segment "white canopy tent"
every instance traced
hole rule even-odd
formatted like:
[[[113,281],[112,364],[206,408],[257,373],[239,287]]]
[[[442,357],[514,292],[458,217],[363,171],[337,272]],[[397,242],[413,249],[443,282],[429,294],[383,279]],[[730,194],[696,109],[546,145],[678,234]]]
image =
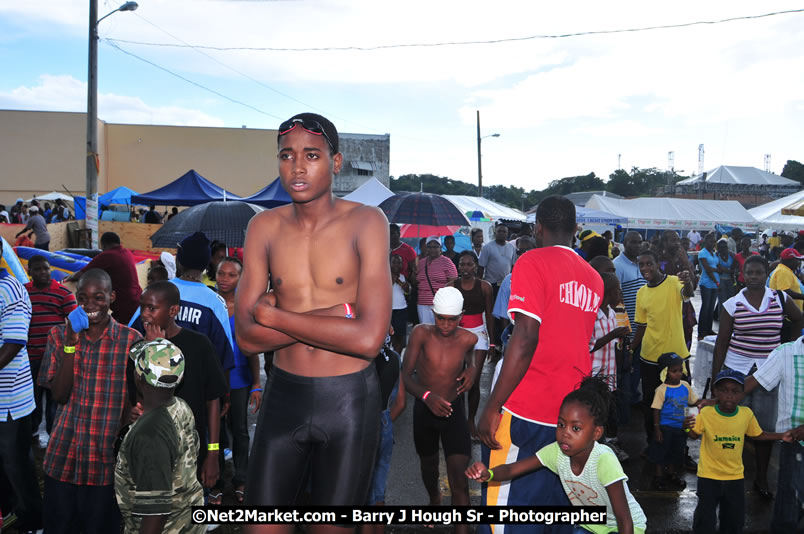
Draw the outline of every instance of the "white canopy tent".
[[[678,182],[676,185],[691,185],[704,182],[709,185],[720,184],[737,185],[786,186],[798,188],[801,185],[797,182],[754,167],[730,166],[721,166],[707,172],[705,178],[703,174],[692,177]]]
[[[745,230],[751,231],[757,229],[757,221],[738,201],[727,201],[669,198],[651,198],[617,199],[595,195],[586,203],[586,208],[598,210],[629,218],[626,227],[648,229],[673,229],[681,231],[688,231],[692,229],[714,229],[716,225],[739,227]]]
[[[804,229],[804,217],[791,215],[783,215],[781,211],[784,208],[799,200],[804,200],[804,190],[771,202],[758,206],[748,211],[758,222],[760,230],[770,229],[777,230],[789,230],[796,231]]]
[[[394,195],[394,193],[373,176],[354,191],[344,196],[344,199],[372,206],[378,206],[386,199]]]
[[[479,197],[459,195],[441,195],[465,213],[468,211],[481,211],[485,216],[493,221],[498,220],[526,221],[526,215],[519,210],[513,209],[490,200]]]
[[[45,201],[54,201],[58,199],[61,199],[68,202],[73,202],[73,197],[59,192],[54,191],[40,196],[35,196],[32,198],[25,201],[30,203],[32,200]]]
[[[513,209],[490,200],[479,197],[460,195],[441,195],[451,202],[464,213],[478,211],[482,212],[489,221],[470,221],[473,227],[483,229],[484,240],[488,240],[493,238],[493,228],[497,221],[505,220],[526,222],[527,216],[519,210]]]

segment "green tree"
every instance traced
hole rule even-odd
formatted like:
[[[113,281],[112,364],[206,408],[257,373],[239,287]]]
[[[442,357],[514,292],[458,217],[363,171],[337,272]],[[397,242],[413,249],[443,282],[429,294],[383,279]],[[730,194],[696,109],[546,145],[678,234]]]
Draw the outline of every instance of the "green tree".
[[[804,185],[804,165],[797,161],[793,160],[788,160],[785,165],[781,174],[781,176],[789,179],[797,181]]]

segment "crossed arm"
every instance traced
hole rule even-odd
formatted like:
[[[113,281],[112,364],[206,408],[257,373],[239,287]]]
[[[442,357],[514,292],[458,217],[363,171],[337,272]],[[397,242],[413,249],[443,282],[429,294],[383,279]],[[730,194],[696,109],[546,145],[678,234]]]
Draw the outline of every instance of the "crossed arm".
[[[244,270],[236,296],[236,335],[241,351],[252,354],[271,351],[299,342],[330,351],[366,358],[375,358],[387,332],[391,309],[391,283],[387,254],[389,238],[386,219],[379,210],[372,208],[360,208],[361,225],[356,225],[355,247],[360,259],[355,318],[348,319],[343,314],[328,317],[323,309],[300,314],[272,306],[266,294],[269,272],[269,246],[264,237],[272,232],[272,214],[266,211],[254,217],[250,223],[245,245]]]

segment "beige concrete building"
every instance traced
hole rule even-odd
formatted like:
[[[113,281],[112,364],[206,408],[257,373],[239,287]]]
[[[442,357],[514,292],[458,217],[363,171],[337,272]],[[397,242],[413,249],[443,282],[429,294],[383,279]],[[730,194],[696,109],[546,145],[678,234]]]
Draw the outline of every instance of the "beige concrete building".
[[[98,190],[101,194],[122,185],[143,193],[165,185],[192,169],[216,184],[238,195],[249,196],[277,178],[276,141],[277,131],[245,128],[226,128],[117,124],[98,121],[100,165]],[[17,197],[26,198],[56,190],[84,196],[85,185],[86,113],[0,110],[0,204],[11,205]],[[344,134],[340,135],[346,164],[342,178],[337,178],[333,188],[339,194],[352,191],[373,175],[387,187],[389,182],[390,135]]]

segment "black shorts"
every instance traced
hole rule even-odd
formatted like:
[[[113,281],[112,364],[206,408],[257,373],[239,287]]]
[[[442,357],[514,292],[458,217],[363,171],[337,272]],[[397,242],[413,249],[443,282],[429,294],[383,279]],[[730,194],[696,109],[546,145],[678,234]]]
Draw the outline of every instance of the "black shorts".
[[[448,417],[439,417],[433,414],[423,401],[417,398],[414,404],[413,423],[413,435],[416,452],[420,456],[431,456],[438,453],[439,437],[446,457],[453,455],[461,455],[470,456],[471,450],[471,441],[468,423],[464,406],[464,397],[460,394],[451,404],[454,412]]]
[[[245,502],[250,505],[294,505],[309,479],[312,505],[363,505],[367,501],[380,435],[380,391],[375,364],[361,371],[334,377],[305,377],[292,374],[272,366],[268,379],[251,452]]]
[[[403,340],[407,337],[407,324],[408,312],[407,307],[403,309],[396,309],[392,310],[391,325],[393,328],[395,336],[401,336]]]

